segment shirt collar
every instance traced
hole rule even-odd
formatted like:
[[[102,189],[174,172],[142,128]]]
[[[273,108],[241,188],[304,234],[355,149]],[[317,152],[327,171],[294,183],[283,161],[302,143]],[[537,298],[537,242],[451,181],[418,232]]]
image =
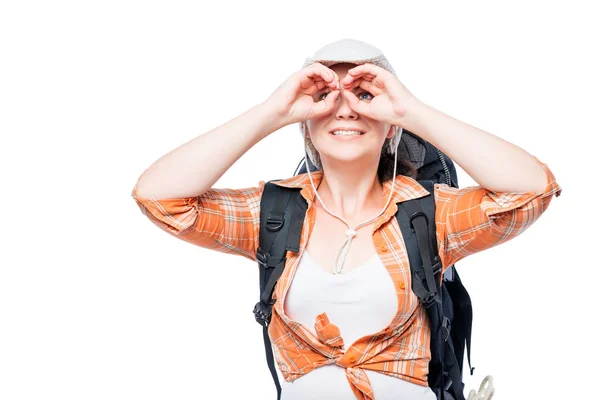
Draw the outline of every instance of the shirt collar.
[[[429,192],[414,179],[403,175],[397,175],[394,184],[392,198],[390,206],[409,200],[423,197],[429,195]],[[307,172],[293,177],[271,182],[279,186],[291,188],[300,188],[302,197],[313,202],[315,195]],[[323,178],[323,170],[311,172],[312,179],[317,189]],[[392,189],[392,181],[391,179],[383,183],[384,194],[384,198],[387,199]]]

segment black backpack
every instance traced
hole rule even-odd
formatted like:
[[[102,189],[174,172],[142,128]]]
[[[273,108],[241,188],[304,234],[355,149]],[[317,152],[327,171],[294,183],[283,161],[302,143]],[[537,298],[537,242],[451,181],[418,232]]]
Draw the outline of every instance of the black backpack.
[[[417,180],[431,194],[425,197],[398,203],[397,219],[408,251],[412,278],[412,290],[426,308],[431,328],[431,359],[429,366],[428,383],[438,399],[464,400],[462,376],[464,351],[466,347],[471,376],[473,372],[470,361],[472,310],[470,298],[453,265],[445,273],[440,287],[441,262],[438,252],[435,228],[435,207],[433,192],[435,183],[444,183],[458,188],[456,171],[453,162],[437,148],[407,130],[403,130],[402,139],[398,148],[398,158],[409,159],[417,169]],[[308,204],[300,194],[300,189],[286,188],[267,182],[261,199],[259,245],[257,256],[259,266],[260,300],[254,307],[255,320],[262,326],[267,362],[276,386],[279,400],[281,396],[281,389],[276,372],[268,330],[273,304],[272,296],[274,288],[285,267],[286,251],[299,252],[300,235]],[[301,169],[296,171],[294,175],[307,173],[303,159]],[[310,171],[316,170],[315,166],[308,160]]]

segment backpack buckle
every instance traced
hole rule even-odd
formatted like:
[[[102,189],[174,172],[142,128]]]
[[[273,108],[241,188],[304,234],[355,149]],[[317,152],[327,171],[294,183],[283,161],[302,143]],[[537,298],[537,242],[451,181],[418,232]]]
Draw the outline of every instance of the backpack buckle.
[[[256,257],[257,261],[260,266],[264,268],[266,268],[268,267],[267,260],[268,262],[268,257],[260,248],[257,250]]]
[[[441,303],[441,302],[437,293],[433,292],[429,292],[426,298],[422,299],[422,302],[426,309],[427,308],[431,307],[434,303]]]
[[[256,257],[257,261],[259,265],[260,266],[266,269],[267,268],[275,268],[276,266],[277,265],[272,265],[270,266],[268,261],[270,257],[267,253],[266,255],[260,248],[257,250]]]
[[[272,307],[265,304],[259,301],[254,307],[253,314],[254,312],[255,320],[262,326],[267,327],[270,322],[271,317]]]
[[[272,232],[276,232],[280,230],[283,226],[284,224],[284,213],[272,212],[270,212],[266,222],[266,227],[268,231]]]
[[[442,319],[442,324],[441,329],[442,333],[442,337],[444,341],[447,341],[450,336],[451,328],[450,322],[448,318],[444,316]]]

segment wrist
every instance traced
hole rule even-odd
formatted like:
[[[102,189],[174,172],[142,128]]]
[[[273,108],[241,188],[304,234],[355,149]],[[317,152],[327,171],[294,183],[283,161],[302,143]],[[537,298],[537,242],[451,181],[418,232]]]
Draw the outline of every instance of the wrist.
[[[263,129],[265,137],[278,130],[288,125],[277,111],[271,104],[267,102],[263,102],[258,104],[253,107],[253,112],[255,112],[257,116],[263,123]]]
[[[264,116],[269,119],[276,130],[285,127],[291,123],[287,120],[287,112],[281,109],[278,105],[273,103],[274,100],[268,99],[256,106],[261,110]]]
[[[405,107],[401,110],[397,112],[395,116],[393,125],[401,127],[415,133],[414,130],[418,129],[419,121],[422,120],[424,113],[425,115],[429,106],[415,98],[411,99],[413,100],[408,101]]]

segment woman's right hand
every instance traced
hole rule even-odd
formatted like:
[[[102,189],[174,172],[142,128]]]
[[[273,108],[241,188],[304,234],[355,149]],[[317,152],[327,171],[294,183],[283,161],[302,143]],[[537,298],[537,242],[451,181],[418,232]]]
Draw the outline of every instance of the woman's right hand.
[[[339,78],[335,72],[322,64],[318,63],[314,63],[293,74],[274,91],[271,95],[264,103],[274,111],[280,120],[280,125],[285,126],[293,123],[302,122],[315,117],[323,115],[329,112],[333,109],[336,98],[340,95],[339,84]],[[321,92],[318,97],[314,94],[327,87],[330,90],[323,101]]]

